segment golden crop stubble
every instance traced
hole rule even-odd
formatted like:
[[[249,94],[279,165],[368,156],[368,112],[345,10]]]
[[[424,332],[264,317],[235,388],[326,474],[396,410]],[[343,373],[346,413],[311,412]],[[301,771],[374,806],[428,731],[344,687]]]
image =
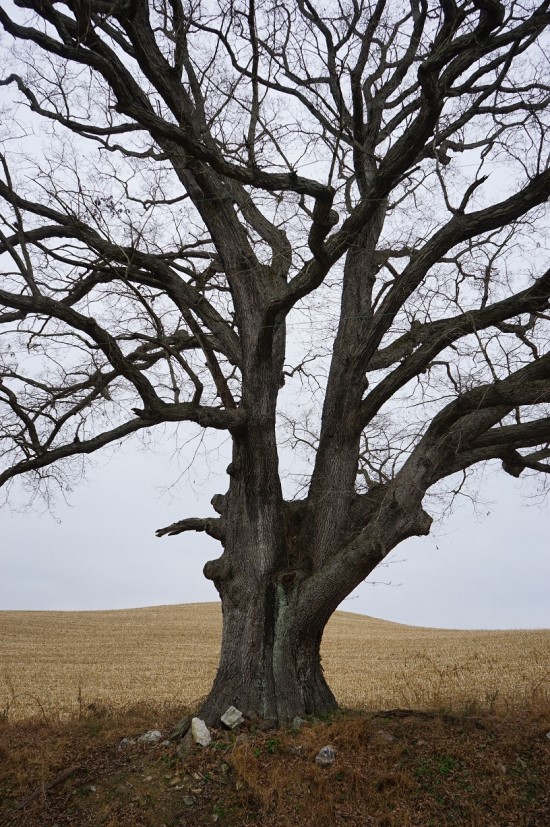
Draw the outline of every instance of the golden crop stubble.
[[[207,693],[215,674],[220,645],[221,617],[219,604],[188,604],[129,610],[86,612],[0,612],[0,708],[12,719],[41,714],[54,717],[74,714],[92,703],[114,708],[136,703],[191,703]],[[545,697],[550,673],[550,630],[510,632],[464,632],[410,627],[349,613],[337,612],[327,627],[322,646],[323,663],[328,680],[341,704],[350,707],[383,708],[406,706],[422,709],[440,707],[457,710],[474,705],[481,709],[513,705]]]

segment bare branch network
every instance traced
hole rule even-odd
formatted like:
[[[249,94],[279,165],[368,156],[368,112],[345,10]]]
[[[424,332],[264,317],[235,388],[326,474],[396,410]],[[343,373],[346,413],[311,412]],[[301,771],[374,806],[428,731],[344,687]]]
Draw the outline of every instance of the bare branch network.
[[[4,341],[0,357],[0,486],[22,474],[35,474],[36,486],[71,470],[71,460],[161,423],[188,423],[229,432],[234,447],[227,492],[215,505],[216,518],[184,518],[157,534],[205,531],[223,543],[223,555],[205,567],[227,607],[226,622],[243,629],[243,593],[254,592],[257,615],[284,610],[291,620],[298,702],[283,701],[276,667],[253,683],[251,710],[262,704],[282,721],[293,710],[333,703],[318,677],[304,690],[307,657],[298,645],[304,628],[321,630],[332,610],[402,539],[429,531],[431,520],[422,505],[428,491],[442,480],[494,459],[510,474],[550,472],[550,262],[546,206],[549,196],[550,2],[329,0],[85,0],[17,0],[0,6],[3,48],[0,202],[0,327]],[[297,456],[301,477],[284,500],[279,466]],[[243,662],[229,646],[219,669],[228,683],[231,657]],[[220,700],[221,679],[206,707],[209,715]],[[263,664],[278,647],[264,639]]]

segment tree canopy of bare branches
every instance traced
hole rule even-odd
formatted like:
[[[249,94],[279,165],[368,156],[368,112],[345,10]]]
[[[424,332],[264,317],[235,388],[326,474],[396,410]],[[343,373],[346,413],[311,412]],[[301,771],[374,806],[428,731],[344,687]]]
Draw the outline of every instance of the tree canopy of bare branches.
[[[336,607],[400,541],[430,532],[429,491],[491,459],[512,475],[549,472],[550,442],[550,262],[546,204],[549,198],[550,2],[467,0],[18,0],[0,6],[3,52],[0,199],[0,427],[0,486],[23,474],[38,488],[70,479],[79,458],[161,423],[187,423],[228,433],[233,444],[227,492],[212,501],[216,517],[183,519],[158,531],[158,536],[203,530],[222,543],[222,555],[204,567],[222,599],[224,628],[220,669],[202,714],[213,721],[233,702],[245,713],[283,722],[336,705],[320,666],[319,645],[325,624]],[[292,487],[282,474],[283,457],[300,456],[301,479]]]

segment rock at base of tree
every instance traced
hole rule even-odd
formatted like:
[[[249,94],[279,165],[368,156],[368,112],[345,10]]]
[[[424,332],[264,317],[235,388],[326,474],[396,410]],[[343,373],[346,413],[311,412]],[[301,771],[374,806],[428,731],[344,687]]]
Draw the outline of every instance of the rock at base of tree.
[[[211,742],[211,735],[204,721],[198,718],[194,717],[191,722],[191,729],[193,740],[201,746],[208,746]]]
[[[307,722],[303,719],[298,716],[297,716],[293,719],[292,724],[292,729],[297,730],[298,730]]]
[[[322,748],[316,756],[315,760],[316,764],[324,768],[331,766],[335,761],[335,751],[332,746],[328,745]]]
[[[186,715],[181,718],[177,723],[169,736],[169,741],[175,741],[183,737],[189,729],[191,724],[191,717]]]
[[[241,712],[233,706],[230,706],[226,711],[221,717],[222,723],[230,729],[233,729],[243,723],[245,720]]]
[[[138,737],[137,740],[140,743],[156,743],[160,741],[163,737],[162,733],[158,730],[150,730]]]

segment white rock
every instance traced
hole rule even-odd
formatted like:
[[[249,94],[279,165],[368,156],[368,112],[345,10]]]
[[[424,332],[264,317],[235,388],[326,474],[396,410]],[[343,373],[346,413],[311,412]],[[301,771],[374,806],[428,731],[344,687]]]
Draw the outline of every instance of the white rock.
[[[191,728],[192,736],[195,742],[202,746],[208,746],[211,742],[211,735],[204,721],[198,718],[194,717],[191,723]]]
[[[151,730],[138,737],[137,741],[141,743],[155,743],[161,740],[163,736],[161,732],[157,730]]]
[[[233,729],[237,726],[244,723],[244,718],[241,712],[233,706],[230,706],[226,711],[221,717],[221,720],[228,728]]]
[[[320,750],[315,759],[317,764],[322,767],[329,767],[334,763],[335,759],[335,751],[332,746],[328,745]]]

